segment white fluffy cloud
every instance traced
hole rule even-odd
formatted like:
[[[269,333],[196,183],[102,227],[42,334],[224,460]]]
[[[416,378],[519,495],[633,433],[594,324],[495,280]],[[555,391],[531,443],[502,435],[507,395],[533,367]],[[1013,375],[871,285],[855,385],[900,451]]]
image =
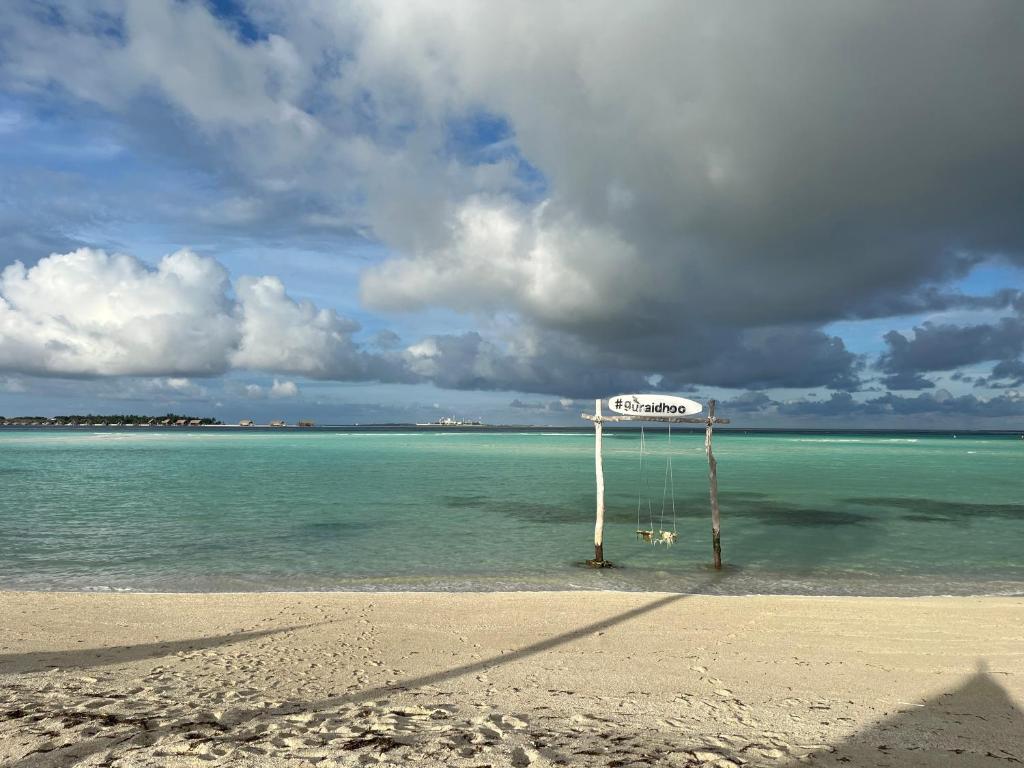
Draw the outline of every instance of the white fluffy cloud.
[[[360,352],[351,338],[359,325],[335,312],[289,298],[281,281],[273,277],[239,278],[232,297],[227,271],[215,260],[184,249],[164,257],[154,269],[131,256],[81,248],[71,253],[51,255],[29,269],[17,262],[0,273],[0,371],[71,376],[166,376],[165,385],[172,389],[192,386],[184,377],[217,375],[233,369],[287,372],[322,378],[364,378],[368,371],[368,356]],[[295,394],[294,382],[276,382],[272,395]]]
[[[185,250],[164,257],[154,271],[130,256],[83,248],[70,253],[49,256],[28,270],[20,261],[6,268],[0,275],[0,368],[31,373],[49,373],[61,375],[214,375],[228,368],[227,351],[239,345],[241,334],[233,303],[227,298],[228,278],[226,271],[215,261]]]
[[[275,277],[242,278],[236,282],[237,316],[240,335],[239,347],[230,354],[230,363],[236,368],[298,373],[310,376],[326,378],[354,375],[362,363],[359,352],[350,335],[359,328],[358,323],[342,317],[332,310],[318,308],[308,301],[296,302],[288,296],[281,280]]]
[[[570,217],[550,215],[545,203],[531,209],[509,200],[489,202],[473,198],[453,214],[447,243],[442,247],[390,260],[364,273],[361,296],[371,308],[413,310],[436,304],[463,311],[513,310],[540,321],[556,325],[590,325],[610,314],[620,318],[637,297],[636,282],[617,280],[617,271],[636,262],[636,252],[613,230],[582,227]]]

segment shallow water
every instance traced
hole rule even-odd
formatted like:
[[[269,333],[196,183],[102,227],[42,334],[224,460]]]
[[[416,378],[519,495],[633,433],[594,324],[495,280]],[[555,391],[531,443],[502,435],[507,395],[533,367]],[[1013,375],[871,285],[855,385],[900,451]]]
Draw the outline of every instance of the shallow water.
[[[621,567],[597,572],[578,566],[593,553],[593,433],[388,430],[237,431],[237,430],[76,429],[0,430],[0,588],[191,591],[346,589],[605,589],[808,594],[1024,594],[1024,441],[1017,436],[853,435],[716,433],[726,570],[711,571],[707,472],[701,433],[647,434],[646,476],[640,476],[639,433],[608,431],[604,445],[608,500],[605,555]],[[638,495],[642,527],[678,530],[679,541],[672,549],[636,542]],[[669,456],[675,490],[675,517],[664,487]]]

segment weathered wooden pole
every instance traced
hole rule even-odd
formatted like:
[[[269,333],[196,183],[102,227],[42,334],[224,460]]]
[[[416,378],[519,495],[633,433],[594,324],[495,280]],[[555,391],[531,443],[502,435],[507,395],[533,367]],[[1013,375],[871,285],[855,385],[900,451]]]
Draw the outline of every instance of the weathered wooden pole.
[[[605,509],[602,446],[603,429],[602,400],[598,398],[595,402],[595,416],[594,420],[595,434],[595,463],[596,485],[596,513],[594,539],[595,553],[593,560],[588,561],[588,565],[595,567],[604,567],[610,564],[604,560],[603,547],[603,530]]]
[[[720,528],[720,515],[718,499],[717,472],[717,463],[712,450],[712,440],[713,426],[715,422],[715,415],[716,401],[712,398],[708,403],[708,416],[706,420],[705,447],[709,468],[709,490],[712,520],[713,565],[716,570],[722,568]]]

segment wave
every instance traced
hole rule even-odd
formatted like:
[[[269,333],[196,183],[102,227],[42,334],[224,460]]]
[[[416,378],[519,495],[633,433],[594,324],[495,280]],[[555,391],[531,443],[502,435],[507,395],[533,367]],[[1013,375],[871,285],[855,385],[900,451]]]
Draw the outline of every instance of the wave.
[[[797,438],[795,442],[824,443],[856,443],[865,442],[865,440],[858,438]]]
[[[911,444],[920,442],[918,438],[796,438],[794,442],[821,443],[912,443]]]

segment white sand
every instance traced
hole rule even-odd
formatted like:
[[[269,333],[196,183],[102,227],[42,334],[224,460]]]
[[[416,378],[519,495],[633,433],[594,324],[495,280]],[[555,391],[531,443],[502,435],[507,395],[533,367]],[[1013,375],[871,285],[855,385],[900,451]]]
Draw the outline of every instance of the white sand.
[[[582,765],[591,766],[672,765],[1014,766],[1024,762],[1024,598],[871,599],[867,598],[707,597],[610,593],[123,595],[0,593],[0,766],[401,765],[513,766]]]

